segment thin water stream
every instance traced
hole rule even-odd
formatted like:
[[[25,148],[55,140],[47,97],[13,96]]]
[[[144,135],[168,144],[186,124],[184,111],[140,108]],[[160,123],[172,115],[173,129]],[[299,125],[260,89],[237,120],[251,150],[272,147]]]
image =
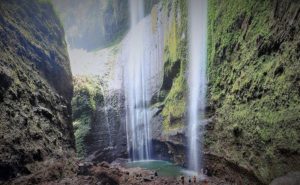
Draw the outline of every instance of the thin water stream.
[[[203,124],[206,99],[207,80],[206,73],[207,51],[207,0],[189,0],[189,56],[190,58],[189,65],[188,86],[189,84],[188,115],[188,137],[189,135],[188,144],[188,163],[189,169],[194,171],[199,172],[202,166],[202,158],[201,154],[202,146],[198,143],[202,143],[202,133],[199,129],[199,125]]]

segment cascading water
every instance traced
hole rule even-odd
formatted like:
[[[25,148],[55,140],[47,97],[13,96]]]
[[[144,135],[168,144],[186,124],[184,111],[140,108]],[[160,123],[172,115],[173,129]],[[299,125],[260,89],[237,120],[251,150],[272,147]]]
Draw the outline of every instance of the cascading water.
[[[144,16],[144,0],[129,0],[130,12],[130,22],[131,30]]]
[[[206,73],[207,51],[207,0],[189,0],[189,50],[190,54],[189,71],[189,81],[188,79],[189,87],[188,117],[189,152],[188,153],[189,161],[188,165],[189,169],[194,171],[199,172],[202,164],[202,158],[201,154],[202,146],[198,146],[200,142],[201,144],[202,134],[199,130],[199,125],[203,125],[204,115],[206,100],[206,94],[207,84]]]
[[[131,36],[129,49],[130,48],[128,55],[129,55],[128,62],[126,70],[126,80],[128,87],[126,92],[127,120],[127,133],[128,145],[133,160],[142,160],[150,158],[150,142],[149,117],[148,113],[147,106],[149,100],[147,96],[147,81],[145,81],[146,73],[145,63],[147,59],[144,55],[143,47],[145,43],[143,41],[145,31],[143,26],[139,26],[139,29],[136,29],[135,36]],[[143,1],[139,0],[130,0],[131,30],[135,28],[144,15],[144,6]]]
[[[151,98],[155,91],[155,90],[159,89],[162,80],[158,80],[156,79],[162,77],[162,58],[163,48],[160,43],[164,41],[159,27],[154,31],[152,26],[151,17],[149,16],[144,17],[143,10],[144,5],[142,0],[130,0],[131,28],[123,43],[122,49],[119,60],[122,61],[124,68],[124,84],[126,111],[126,121],[127,143],[128,151],[131,159],[135,161],[138,160],[146,160],[151,158],[151,132],[150,121],[152,116],[152,112],[149,106]]]
[[[108,93],[105,92],[104,87],[101,86],[101,90],[103,95],[104,110],[105,124],[108,134],[109,138],[108,137],[109,141],[109,147],[113,146],[112,139],[111,127],[110,122],[110,116],[108,112],[108,107],[111,106],[111,102],[108,102],[107,97],[108,97]]]

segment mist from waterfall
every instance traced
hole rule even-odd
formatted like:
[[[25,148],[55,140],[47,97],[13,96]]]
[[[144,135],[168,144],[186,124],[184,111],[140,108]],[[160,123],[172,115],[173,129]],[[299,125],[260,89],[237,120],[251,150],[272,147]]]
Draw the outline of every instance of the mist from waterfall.
[[[105,123],[106,129],[108,134],[109,144],[108,146],[110,147],[113,146],[112,139],[111,127],[110,123],[111,123],[109,119],[110,119],[109,111],[108,110],[110,105],[111,107],[111,101],[110,103],[107,99],[108,96],[103,87],[101,85],[101,89],[103,96],[103,101],[104,105],[103,107],[104,111]]]
[[[188,144],[188,165],[189,169],[194,171],[199,172],[202,165],[202,155],[201,157],[202,148],[201,144],[198,143],[202,143],[202,133],[198,127],[204,124],[204,116],[206,100],[207,79],[206,76],[207,48],[207,0],[189,0],[189,55],[190,59],[189,64],[189,70],[188,81],[189,85],[188,114],[188,137],[189,135]]]

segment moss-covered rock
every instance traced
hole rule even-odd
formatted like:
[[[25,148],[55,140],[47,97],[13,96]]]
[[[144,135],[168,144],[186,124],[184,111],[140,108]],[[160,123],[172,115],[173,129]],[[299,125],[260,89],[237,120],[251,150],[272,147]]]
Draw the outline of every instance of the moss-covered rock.
[[[127,157],[125,125],[124,98],[120,89],[111,89],[109,88],[106,80],[111,79],[106,76],[107,79],[104,77],[88,75],[74,76],[74,96],[72,101],[73,117],[73,123],[75,134],[77,153],[80,158],[85,158],[88,160],[96,162],[100,162],[104,161],[111,162],[117,158]]]
[[[299,76],[300,72],[299,53],[300,30],[299,15],[300,3],[295,1],[243,1],[226,1],[209,0],[209,72],[209,105],[213,108],[216,122],[213,130],[206,135],[207,150],[222,156],[254,172],[262,182],[268,183],[275,177],[282,175],[287,172],[300,169],[300,146],[299,142],[300,124],[300,91]]]
[[[73,93],[72,79],[66,45],[64,38],[64,31],[49,1],[31,0],[22,1],[14,0],[1,0],[0,6],[0,95],[0,181],[15,177],[18,175],[33,173],[43,168],[40,164],[46,161],[50,158],[62,158],[65,152],[71,153],[75,148],[73,130],[71,116],[71,100]]]
[[[87,148],[86,150],[88,144],[87,137],[90,131],[92,122],[96,113],[96,106],[103,104],[103,95],[101,91],[100,81],[99,77],[95,76],[75,76],[74,79],[74,96],[72,101],[73,119],[73,123],[75,134],[76,146],[77,152],[79,157],[84,157],[87,153]]]
[[[187,2],[183,1],[163,1],[164,14],[167,18],[167,28],[165,32],[165,44],[163,60],[164,60],[164,72],[163,83],[161,89],[158,93],[158,105],[162,107],[163,125],[163,131],[167,132],[174,129],[181,128],[184,126],[184,119],[186,104],[186,79],[187,51]]]

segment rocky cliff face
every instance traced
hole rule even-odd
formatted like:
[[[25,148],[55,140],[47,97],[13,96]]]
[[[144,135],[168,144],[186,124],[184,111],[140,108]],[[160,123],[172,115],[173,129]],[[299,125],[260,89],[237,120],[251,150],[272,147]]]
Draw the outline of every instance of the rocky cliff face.
[[[300,103],[299,90],[299,20],[299,2],[293,1],[228,1],[224,2],[213,0],[209,0],[209,34],[208,63],[209,87],[208,91],[207,124],[205,128],[205,145],[204,158],[207,168],[211,169],[213,174],[219,176],[226,176],[234,180],[241,178],[246,184],[261,183],[268,183],[276,177],[285,174],[286,172],[299,170],[299,123],[299,107]],[[186,3],[179,1],[162,1],[168,25],[165,33],[164,72],[163,84],[159,92],[153,98],[153,106],[158,109],[153,120],[154,150],[157,154],[156,158],[170,159],[180,164],[185,165],[186,138],[185,133],[186,87],[187,45],[186,34],[187,14]]]
[[[164,25],[164,40],[163,47],[164,45],[163,60],[163,76],[161,86],[158,92],[152,97],[152,106],[155,111],[154,116],[151,122],[153,134],[153,152],[158,159],[166,159],[171,160],[181,165],[185,165],[185,151],[186,141],[184,134],[187,86],[186,85],[186,67],[188,58],[187,41],[187,2],[183,1],[179,1],[162,1],[152,9],[152,23],[159,22],[158,26]]]
[[[276,0],[270,1],[223,1],[209,0],[209,7],[209,100],[210,108],[209,115],[212,119],[206,138],[206,146],[207,152],[215,154],[235,163],[253,172],[264,183],[269,183],[274,177],[282,175],[290,171],[300,170],[299,156],[300,148],[299,142],[300,120],[300,90],[299,72],[300,21],[300,2],[291,0],[283,1]]]
[[[88,161],[100,162],[104,161],[111,162],[118,158],[128,158],[127,150],[126,129],[125,117],[124,96],[123,92],[119,89],[120,90],[109,90],[104,94],[104,98],[102,102],[97,104],[95,113],[93,119],[94,119],[91,123],[91,130],[87,136],[87,143],[88,141],[87,149]]]
[[[73,121],[74,131],[76,142],[76,146],[77,152],[79,157],[83,157],[87,155],[87,147],[90,145],[86,138],[91,130],[91,126],[94,119],[94,115],[96,114],[96,110],[98,105],[103,105],[103,94],[100,88],[100,79],[96,77],[78,76],[74,78],[74,96],[72,100],[72,107],[73,115],[72,113]]]
[[[78,153],[79,157],[87,157],[88,162],[89,161],[99,162],[106,161],[110,162],[119,157],[127,158],[127,155],[125,126],[124,97],[120,89],[113,90],[108,88],[104,78],[97,76],[88,76],[78,76],[74,77],[74,97],[72,101],[73,113],[73,123],[75,132],[77,153]]]
[[[71,107],[70,105],[73,91],[72,80],[63,29],[51,5],[48,1],[35,0],[22,1],[10,0],[2,0],[0,3],[0,33],[1,37],[0,46],[0,134],[0,181],[14,177],[18,175],[32,173],[39,170],[39,162],[52,158],[58,158],[64,155],[64,152],[69,152],[75,148],[74,143],[73,130],[71,122]]]

